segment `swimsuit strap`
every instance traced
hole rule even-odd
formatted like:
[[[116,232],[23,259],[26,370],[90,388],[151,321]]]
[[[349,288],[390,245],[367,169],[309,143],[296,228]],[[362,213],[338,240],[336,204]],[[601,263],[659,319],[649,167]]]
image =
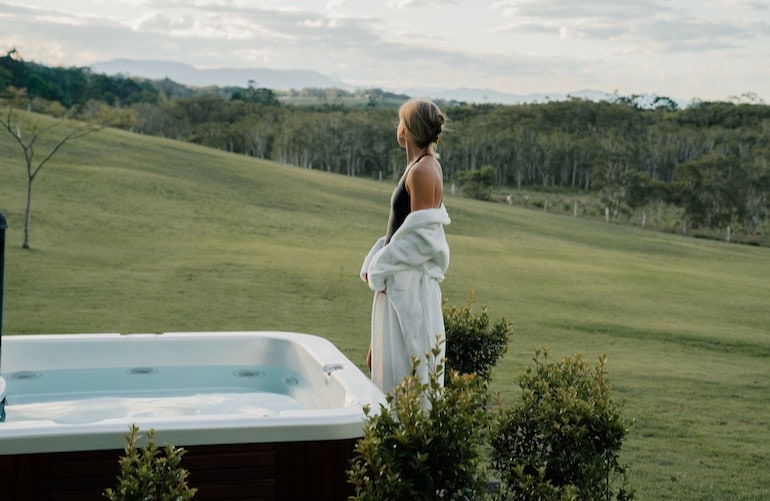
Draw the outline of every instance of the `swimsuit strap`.
[[[406,170],[407,170],[420,161],[423,157],[427,156],[431,155],[430,154],[426,152],[421,155],[415,160],[411,163],[409,165]]]

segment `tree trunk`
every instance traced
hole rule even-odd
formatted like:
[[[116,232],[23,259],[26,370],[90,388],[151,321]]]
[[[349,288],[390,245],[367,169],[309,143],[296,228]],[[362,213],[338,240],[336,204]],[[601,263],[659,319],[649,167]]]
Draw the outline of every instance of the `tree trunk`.
[[[27,191],[27,199],[25,211],[24,234],[23,245],[21,246],[25,249],[30,249],[29,241],[31,218],[32,183],[34,178],[30,177],[28,180]]]

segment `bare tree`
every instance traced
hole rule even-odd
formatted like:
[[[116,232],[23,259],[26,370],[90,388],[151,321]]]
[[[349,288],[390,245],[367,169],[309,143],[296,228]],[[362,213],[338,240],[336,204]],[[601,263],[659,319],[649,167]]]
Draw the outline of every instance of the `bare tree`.
[[[31,215],[32,189],[34,181],[42,169],[64,144],[73,139],[81,137],[101,129],[101,127],[68,120],[66,116],[45,127],[33,126],[31,131],[24,135],[18,122],[12,123],[13,114],[10,105],[5,119],[0,118],[0,125],[15,139],[22,149],[27,173],[27,197],[24,224],[24,239],[22,247],[26,249],[30,249],[29,242]],[[67,129],[64,133],[48,150],[38,162],[35,158],[35,148],[44,137],[51,134],[57,129],[66,125]]]

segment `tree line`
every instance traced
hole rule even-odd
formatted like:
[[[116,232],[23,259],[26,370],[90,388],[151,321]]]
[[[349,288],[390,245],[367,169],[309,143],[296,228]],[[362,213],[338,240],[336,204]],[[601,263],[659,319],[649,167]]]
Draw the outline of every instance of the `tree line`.
[[[478,195],[478,183],[509,189],[570,190],[596,194],[613,218],[662,203],[681,209],[684,230],[701,227],[750,234],[766,230],[770,208],[770,108],[750,93],[744,98],[721,102],[694,102],[682,110],[665,96],[644,104],[638,95],[597,102],[580,99],[521,105],[477,104],[449,101],[438,102],[451,120],[439,148],[446,179]],[[96,74],[87,68],[52,68],[24,61],[12,51],[0,58],[0,94],[29,108],[56,115],[64,113],[145,134],[162,136],[297,166],[348,175],[384,179],[398,178],[403,167],[403,155],[395,141],[398,104],[407,98],[375,89],[356,90],[360,104],[350,105],[353,93],[338,89],[305,89],[284,94],[253,86],[192,88],[165,79],[160,81]],[[316,96],[315,104],[292,105],[297,95]]]

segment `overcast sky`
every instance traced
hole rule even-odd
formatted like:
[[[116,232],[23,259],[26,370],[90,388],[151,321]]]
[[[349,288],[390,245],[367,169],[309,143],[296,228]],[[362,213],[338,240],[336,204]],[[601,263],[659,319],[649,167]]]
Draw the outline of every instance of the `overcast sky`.
[[[651,93],[679,99],[721,100],[751,92],[770,103],[770,0],[383,0],[0,0],[0,49],[4,52],[16,47],[24,59],[49,65],[86,66],[116,58],[177,61],[201,68],[234,68],[309,69],[337,78],[350,85],[395,90],[410,88],[489,88],[515,94],[566,93],[589,89],[625,95]]]

